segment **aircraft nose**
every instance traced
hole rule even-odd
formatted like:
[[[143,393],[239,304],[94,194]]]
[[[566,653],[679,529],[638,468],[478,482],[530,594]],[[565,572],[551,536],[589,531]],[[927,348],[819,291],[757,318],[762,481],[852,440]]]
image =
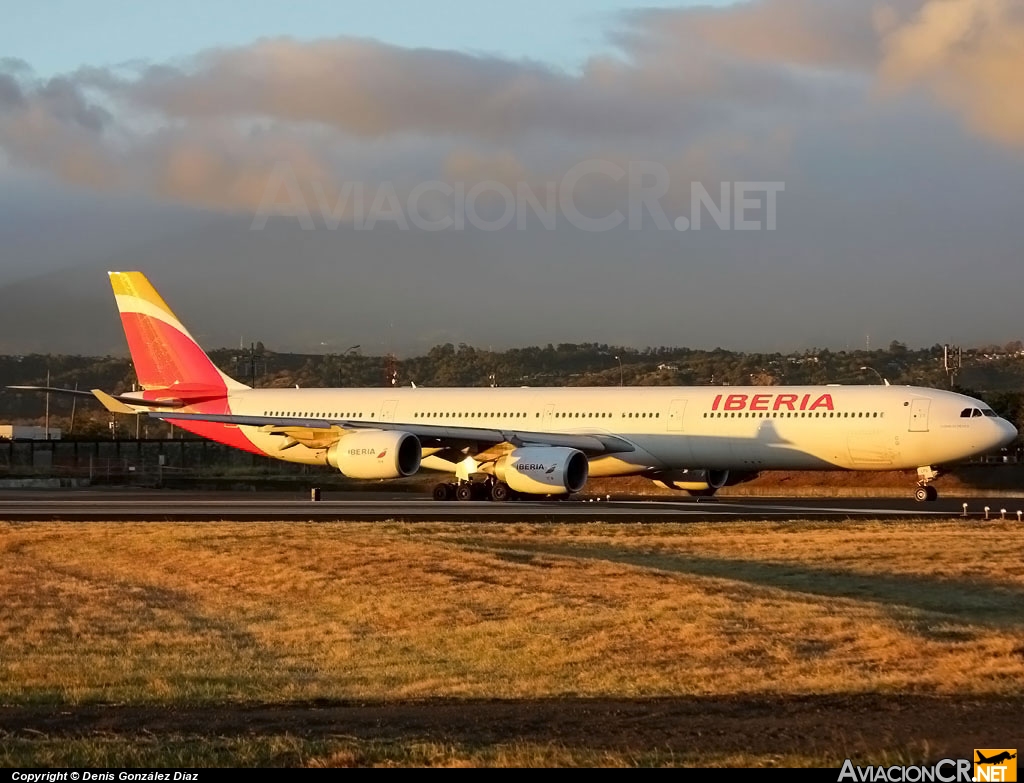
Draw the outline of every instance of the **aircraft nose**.
[[[1005,447],[1014,441],[1018,435],[1018,430],[1011,422],[1001,418],[998,421],[1000,432],[1000,438],[999,447]]]

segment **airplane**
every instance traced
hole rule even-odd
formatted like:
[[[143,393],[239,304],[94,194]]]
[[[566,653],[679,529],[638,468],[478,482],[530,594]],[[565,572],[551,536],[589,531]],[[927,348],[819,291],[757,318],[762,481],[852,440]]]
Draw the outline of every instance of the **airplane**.
[[[1017,754],[1006,751],[1001,752],[990,758],[986,758],[980,751],[976,751],[979,760],[975,763],[984,764],[991,764],[996,765],[1002,762],[1016,758]]]
[[[330,467],[356,479],[397,479],[431,468],[451,475],[432,489],[435,500],[507,500],[514,497],[566,496],[582,491],[590,477],[639,476],[698,497],[709,496],[741,475],[767,470],[917,470],[916,500],[935,500],[939,494],[931,484],[945,466],[1003,447],[1016,439],[1017,430],[982,401],[945,390],[905,386],[821,386],[542,388],[250,388],[218,370],[141,271],[108,273],[141,390],[115,395],[96,389],[89,392],[114,413],[147,414],[219,443],[289,462]]]

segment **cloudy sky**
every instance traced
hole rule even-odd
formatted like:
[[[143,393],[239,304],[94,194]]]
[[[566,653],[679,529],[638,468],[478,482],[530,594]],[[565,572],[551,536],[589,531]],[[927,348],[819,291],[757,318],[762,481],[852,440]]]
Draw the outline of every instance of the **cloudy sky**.
[[[496,4],[454,0],[370,4],[320,1],[290,7],[265,2],[145,4],[127,2],[10,4],[0,41],[0,351],[123,351],[103,272],[110,268],[143,269],[201,340],[212,347],[257,339],[279,349],[419,352],[442,340],[497,347],[568,341],[775,350],[871,345],[1004,342],[1024,336],[1024,89],[1024,0],[756,0],[707,4],[601,0]]]

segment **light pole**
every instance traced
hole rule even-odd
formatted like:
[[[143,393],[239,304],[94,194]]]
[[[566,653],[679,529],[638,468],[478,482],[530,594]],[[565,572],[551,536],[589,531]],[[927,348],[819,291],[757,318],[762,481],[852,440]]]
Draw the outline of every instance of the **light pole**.
[[[884,385],[889,386],[890,384],[880,373],[877,369],[869,366],[861,366],[859,369],[862,371],[870,371],[874,373]]]
[[[620,373],[620,387],[624,385],[623,380],[623,371],[622,362],[620,356],[617,355],[613,357],[618,361]]]
[[[347,357],[354,354],[361,348],[361,344],[357,344],[348,347],[340,354],[340,358],[344,366],[348,365]],[[343,380],[343,378],[339,378],[339,382]],[[344,373],[342,370],[342,376]]]

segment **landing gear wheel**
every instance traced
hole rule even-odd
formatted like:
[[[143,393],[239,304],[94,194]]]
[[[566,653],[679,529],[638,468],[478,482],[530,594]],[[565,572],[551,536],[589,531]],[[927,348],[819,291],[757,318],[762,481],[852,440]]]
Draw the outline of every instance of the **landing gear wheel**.
[[[453,495],[453,487],[447,483],[438,483],[433,489],[433,499],[436,501],[447,501],[451,499]]]
[[[472,484],[466,483],[458,485],[455,490],[455,496],[458,501],[470,501],[474,499],[474,493]]]
[[[511,495],[511,491],[507,484],[502,482],[498,482],[493,484],[490,490],[490,497],[493,502],[505,502],[509,500]]]
[[[937,500],[938,496],[937,490],[931,486],[919,486],[915,491],[914,495],[916,502],[931,502]]]

